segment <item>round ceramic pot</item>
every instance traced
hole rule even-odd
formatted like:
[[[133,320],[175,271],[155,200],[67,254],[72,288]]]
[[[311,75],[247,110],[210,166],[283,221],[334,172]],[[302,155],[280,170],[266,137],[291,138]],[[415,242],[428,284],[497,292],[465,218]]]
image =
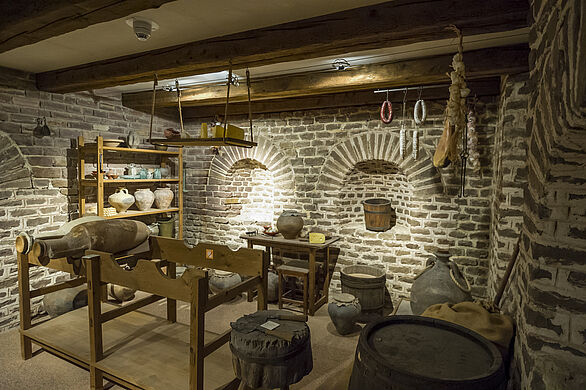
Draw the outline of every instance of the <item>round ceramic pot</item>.
[[[138,189],[134,194],[136,204],[138,209],[142,211],[150,209],[154,203],[155,197],[154,193],[148,188]]]
[[[303,227],[303,219],[300,213],[293,211],[289,210],[282,213],[277,220],[277,227],[278,231],[282,234],[285,239],[293,239],[297,238]]]
[[[65,289],[44,295],[43,300],[43,306],[46,312],[53,318],[68,312],[87,305],[88,302],[87,289],[85,285]]]
[[[173,191],[170,189],[165,187],[161,187],[156,189],[154,193],[155,197],[155,204],[157,208],[162,209],[166,209],[170,207],[172,199],[173,199],[174,195]]]
[[[269,271],[268,273],[267,282],[267,300],[270,302],[274,302],[278,300],[278,277],[277,273],[273,271]]]
[[[128,135],[127,138],[127,143],[130,148],[132,148],[136,149],[140,144],[140,139],[137,133],[133,130],[131,130]]]
[[[355,323],[361,311],[361,307],[357,298],[350,294],[346,293],[336,293],[332,295],[333,300],[328,306],[328,313],[337,331],[341,335],[345,335],[353,332]]]
[[[456,264],[450,260],[450,255],[446,253],[438,253],[435,258],[430,258],[427,262],[427,266],[425,270],[416,277],[412,285],[411,290],[410,306],[414,315],[419,315],[425,311],[430,305],[447,303],[454,304],[465,301],[472,301],[469,284],[459,270]]]
[[[110,195],[108,198],[109,203],[116,209],[117,213],[121,213],[126,211],[135,201],[134,195],[129,194],[127,189],[123,187],[119,187],[114,194]]]
[[[212,270],[211,275],[209,278],[209,286],[212,292],[216,294],[220,292],[229,288],[233,287],[242,281],[242,279],[239,274],[226,271],[218,270]]]
[[[136,290],[122,286],[117,285],[113,284],[109,284],[108,289],[109,295],[118,302],[122,302],[129,301],[134,299]]]
[[[158,170],[160,170],[161,176],[162,178],[166,178],[169,177],[170,173],[170,168],[168,167],[162,167]]]

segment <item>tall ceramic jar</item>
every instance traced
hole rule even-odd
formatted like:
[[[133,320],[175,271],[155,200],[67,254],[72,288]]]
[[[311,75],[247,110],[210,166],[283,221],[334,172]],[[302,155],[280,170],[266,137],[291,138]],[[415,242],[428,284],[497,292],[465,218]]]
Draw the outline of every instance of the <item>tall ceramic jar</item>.
[[[357,319],[361,312],[361,307],[357,298],[350,294],[346,293],[336,293],[332,295],[333,300],[328,306],[328,313],[337,331],[341,335],[351,334],[354,330],[354,326]]]
[[[450,303],[454,304],[465,301],[472,301],[471,291],[469,283],[461,273],[456,263],[450,260],[450,255],[446,252],[436,253],[436,257],[428,259],[426,269],[416,277],[411,289],[411,296],[410,305],[414,315],[419,315],[425,311],[429,306],[436,304]]]
[[[138,209],[142,211],[149,210],[152,206],[155,199],[155,195],[151,190],[147,188],[138,189],[134,194],[136,204]]]
[[[116,192],[108,197],[108,202],[116,209],[117,213],[121,213],[126,211],[135,201],[134,195],[129,194],[127,189],[123,187],[119,187]]]
[[[157,208],[162,209],[166,209],[170,207],[174,194],[172,190],[165,187],[161,187],[156,189],[154,193],[155,197],[155,204]]]
[[[284,238],[289,239],[293,239],[297,238],[303,227],[304,223],[300,213],[290,210],[286,210],[281,214],[277,220],[277,227],[278,231],[282,234]]]

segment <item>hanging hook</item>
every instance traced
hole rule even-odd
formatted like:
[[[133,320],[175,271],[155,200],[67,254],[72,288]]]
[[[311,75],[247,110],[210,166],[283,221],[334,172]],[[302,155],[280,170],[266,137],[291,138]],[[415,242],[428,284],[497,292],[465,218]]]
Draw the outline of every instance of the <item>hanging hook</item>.
[[[418,91],[418,100],[421,100],[423,88],[423,86],[419,86]]]
[[[407,96],[408,88],[405,88],[404,91],[403,103],[405,103],[407,99]]]
[[[390,100],[389,99],[389,91],[387,88],[386,93],[386,101]]]

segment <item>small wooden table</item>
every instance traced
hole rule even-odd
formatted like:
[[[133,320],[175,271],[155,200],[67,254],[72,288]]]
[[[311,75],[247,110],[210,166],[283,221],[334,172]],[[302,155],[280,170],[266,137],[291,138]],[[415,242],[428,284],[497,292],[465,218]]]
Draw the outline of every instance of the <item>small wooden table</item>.
[[[322,244],[311,244],[308,240],[298,239],[288,239],[278,236],[273,237],[261,234],[255,235],[241,235],[240,238],[247,240],[249,249],[256,245],[265,246],[268,252],[273,248],[283,249],[298,252],[309,253],[309,290],[308,299],[309,315],[313,315],[320,307],[328,301],[328,292],[331,275],[331,271],[329,266],[330,254],[330,246],[341,238],[339,237],[332,237],[328,239]],[[326,275],[324,283],[321,289],[321,296],[316,302],[316,253],[320,250],[325,250],[325,265]]]

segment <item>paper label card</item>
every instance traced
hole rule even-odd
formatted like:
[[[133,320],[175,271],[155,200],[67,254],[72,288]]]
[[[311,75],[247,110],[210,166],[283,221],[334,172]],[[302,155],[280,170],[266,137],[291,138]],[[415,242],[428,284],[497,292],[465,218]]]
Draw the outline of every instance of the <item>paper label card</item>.
[[[280,324],[272,321],[268,321],[260,325],[262,327],[269,330],[273,330],[278,327],[280,326]]]
[[[205,255],[207,260],[213,260],[214,256],[214,252],[213,249],[206,249],[206,251]]]

